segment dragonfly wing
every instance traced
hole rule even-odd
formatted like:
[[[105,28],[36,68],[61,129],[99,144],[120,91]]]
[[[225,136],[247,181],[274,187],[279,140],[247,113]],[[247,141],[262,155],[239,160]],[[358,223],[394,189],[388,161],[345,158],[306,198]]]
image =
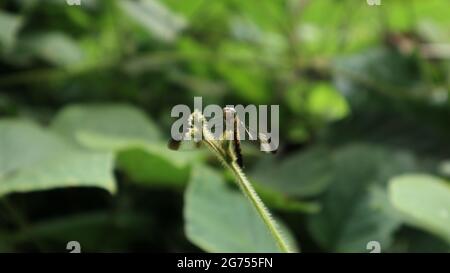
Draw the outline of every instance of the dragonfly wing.
[[[274,146],[273,142],[269,142],[269,138],[265,134],[261,133],[258,133],[259,137],[258,139],[260,143],[262,152],[263,151],[266,152],[274,153],[273,154],[277,152],[277,148]]]
[[[262,133],[258,133],[253,130],[246,127],[244,123],[240,120],[241,125],[245,130],[245,131],[249,137],[250,140],[258,140],[260,144],[261,150],[265,152],[276,153],[276,148],[272,142],[269,142],[270,139],[266,134]]]

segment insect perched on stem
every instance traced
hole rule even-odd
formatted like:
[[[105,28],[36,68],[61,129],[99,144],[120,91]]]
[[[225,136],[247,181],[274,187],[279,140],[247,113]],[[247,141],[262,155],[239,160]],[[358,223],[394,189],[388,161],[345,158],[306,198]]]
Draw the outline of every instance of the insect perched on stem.
[[[223,107],[223,121],[225,126],[221,128],[216,128],[216,130],[225,128],[225,130],[221,130],[221,135],[215,137],[206,125],[206,120],[202,114],[195,110],[189,117],[187,130],[183,134],[183,139],[181,140],[170,139],[168,146],[171,150],[189,149],[184,146],[191,147],[193,143],[196,149],[201,146],[202,142],[206,142],[215,149],[226,157],[233,161],[236,161],[239,167],[244,167],[241,146],[241,140],[245,139],[245,135],[241,136],[240,132],[242,127],[244,132],[248,136],[250,140],[255,140],[259,141],[260,145],[264,145],[270,147],[269,139],[264,133],[257,133],[247,128],[243,122],[239,118],[236,111],[233,107]],[[194,140],[197,133],[201,133],[201,140]],[[266,149],[274,153],[276,149]]]
[[[181,137],[177,136],[177,139],[171,139],[168,145],[170,149],[179,150],[182,146],[183,142],[194,142],[196,147],[203,143],[214,153],[223,164],[223,166],[230,170],[234,174],[236,181],[243,193],[254,207],[282,252],[293,252],[291,246],[282,235],[278,226],[274,219],[270,215],[270,213],[245,175],[242,169],[243,165],[240,143],[241,137],[239,133],[241,128],[245,129],[243,137],[247,134],[253,139],[259,140],[263,151],[275,151],[276,146],[270,144],[272,144],[266,136],[262,134],[254,134],[249,130],[245,126],[239,119],[236,109],[229,107],[225,107],[222,112],[224,116],[223,120],[219,119],[213,126],[225,123],[225,130],[216,131],[217,134],[222,134],[218,137],[213,135],[205,118],[199,111],[195,111],[188,117],[186,128]]]

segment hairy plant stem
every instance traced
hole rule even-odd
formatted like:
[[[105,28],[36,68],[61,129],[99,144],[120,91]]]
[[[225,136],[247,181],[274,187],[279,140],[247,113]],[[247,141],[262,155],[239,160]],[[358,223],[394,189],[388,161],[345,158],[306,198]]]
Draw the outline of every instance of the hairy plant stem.
[[[235,176],[238,184],[243,193],[248,199],[254,207],[268,229],[270,233],[276,242],[280,250],[287,253],[294,252],[290,247],[286,240],[283,237],[279,228],[276,222],[272,217],[269,211],[262,201],[236,161],[232,149],[228,149],[228,151],[222,148],[220,144],[213,140],[212,135],[206,127],[203,127],[203,133],[204,137],[203,142],[207,144],[207,146],[218,158]],[[231,156],[228,154],[231,153]]]
[[[228,168],[232,171],[236,178],[239,186],[244,194],[250,201],[269,230],[271,234],[275,240],[278,246],[282,252],[293,252],[286,241],[283,237],[279,228],[277,224],[266,207],[241,169],[234,160],[233,162],[226,164]]]

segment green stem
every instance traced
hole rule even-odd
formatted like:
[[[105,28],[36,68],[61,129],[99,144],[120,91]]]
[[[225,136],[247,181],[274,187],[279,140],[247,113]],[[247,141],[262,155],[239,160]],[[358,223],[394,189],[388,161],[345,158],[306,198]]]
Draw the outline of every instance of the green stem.
[[[269,211],[262,201],[245,175],[237,164],[234,160],[231,164],[228,163],[226,164],[233,173],[237,179],[239,185],[241,189],[246,196],[251,202],[255,208],[272,235],[281,251],[286,253],[293,252],[289,245],[283,237],[279,228],[277,224],[271,215]]]
[[[230,169],[237,179],[237,183],[246,197],[248,198],[267,227],[270,233],[276,242],[280,250],[285,253],[294,252],[281,234],[281,232],[276,222],[272,217],[270,213],[239,166],[235,160],[235,156],[232,149],[229,149],[228,153],[215,141],[212,135],[206,126],[206,123],[203,116],[197,113],[203,122],[202,130],[203,132],[203,142],[207,144],[207,146],[218,158],[224,165]]]

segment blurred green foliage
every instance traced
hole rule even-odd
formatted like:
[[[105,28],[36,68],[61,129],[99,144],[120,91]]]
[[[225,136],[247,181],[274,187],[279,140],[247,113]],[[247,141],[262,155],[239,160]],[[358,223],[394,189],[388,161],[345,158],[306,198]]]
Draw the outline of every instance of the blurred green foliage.
[[[66,242],[78,240],[84,251],[156,251],[271,252],[277,250],[261,221],[236,187],[231,176],[205,151],[173,152],[166,147],[171,125],[170,109],[177,104],[193,105],[193,96],[202,96],[204,104],[280,104],[280,125],[281,147],[277,155],[264,155],[250,144],[244,143],[245,170],[264,201],[279,219],[290,242],[305,252],[367,252],[368,241],[379,241],[383,252],[449,252],[450,216],[449,160],[450,156],[450,11],[448,0],[382,1],[381,6],[369,6],[366,1],[342,0],[277,0],[219,1],[197,0],[81,0],[81,6],[69,6],[62,0],[4,0],[0,7],[0,252],[65,251]]]

